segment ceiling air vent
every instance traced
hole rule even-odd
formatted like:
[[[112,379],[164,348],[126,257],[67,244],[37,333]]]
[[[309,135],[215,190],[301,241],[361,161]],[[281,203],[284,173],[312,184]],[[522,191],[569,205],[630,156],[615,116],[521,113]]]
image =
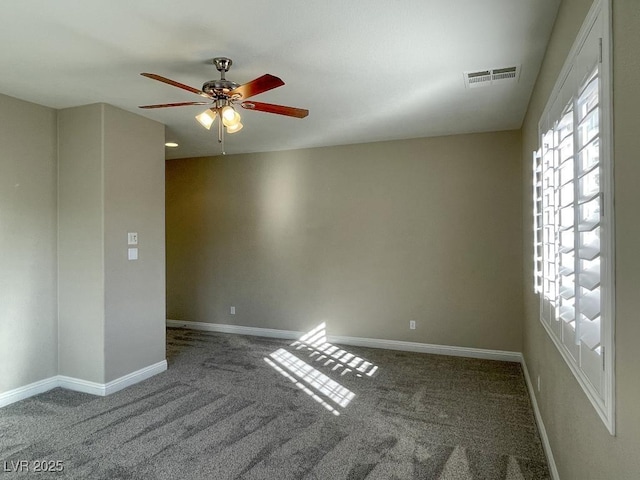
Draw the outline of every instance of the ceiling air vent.
[[[465,87],[469,88],[473,88],[498,84],[514,83],[518,81],[520,70],[520,66],[515,66],[511,67],[499,68],[470,72],[464,72]]]

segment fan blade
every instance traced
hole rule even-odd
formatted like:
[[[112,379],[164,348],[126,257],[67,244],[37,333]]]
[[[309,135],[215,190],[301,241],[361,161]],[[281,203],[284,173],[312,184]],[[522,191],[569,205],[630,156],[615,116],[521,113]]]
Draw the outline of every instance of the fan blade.
[[[149,105],[139,106],[139,108],[148,109],[162,108],[169,107],[187,106],[194,105],[211,105],[211,102],[178,102],[180,103],[161,104]]]
[[[141,75],[146,77],[152,79],[174,86],[207,98],[212,98],[210,95],[202,91],[184,84],[180,83],[159,75],[150,73],[141,73]]]
[[[262,75],[264,76],[259,77],[232,90],[227,94],[230,96],[239,95],[241,99],[245,99],[278,87],[284,85],[284,82],[279,78],[269,74]]]
[[[249,110],[253,110],[270,113],[289,116],[299,118],[304,118],[309,114],[309,110],[280,105],[258,102],[248,101],[241,104],[242,107]]]

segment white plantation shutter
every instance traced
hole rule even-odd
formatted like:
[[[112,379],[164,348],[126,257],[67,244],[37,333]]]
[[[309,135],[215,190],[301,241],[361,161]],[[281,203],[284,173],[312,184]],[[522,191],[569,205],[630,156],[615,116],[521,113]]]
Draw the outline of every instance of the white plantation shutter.
[[[612,259],[613,255],[612,162],[610,144],[610,97],[608,90],[610,84],[608,57],[603,60],[603,40],[608,29],[605,19],[609,14],[596,2],[581,31],[540,122],[540,148],[534,155],[534,287],[540,296],[540,318],[598,412],[613,434],[613,304]]]
[[[540,148],[533,155],[533,177],[532,181],[533,187],[534,224],[533,222],[534,242],[534,277],[533,282],[535,292],[539,294],[542,290],[542,270],[543,260],[542,251],[543,247],[542,236],[542,218],[543,214],[542,209],[542,162]]]

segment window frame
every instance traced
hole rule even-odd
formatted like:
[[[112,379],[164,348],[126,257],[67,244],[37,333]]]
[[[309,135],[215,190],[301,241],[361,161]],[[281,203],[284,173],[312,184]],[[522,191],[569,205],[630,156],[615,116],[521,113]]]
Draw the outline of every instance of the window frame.
[[[615,262],[613,164],[613,102],[612,81],[611,0],[595,0],[579,32],[560,73],[538,124],[538,139],[540,147],[533,155],[533,241],[534,245],[533,290],[540,300],[540,321],[612,436],[615,435],[615,284],[614,268]],[[601,317],[600,344],[602,348],[601,358],[603,363],[602,382],[602,393],[598,392],[559,335],[544,317],[543,310],[544,273],[542,269],[543,229],[544,221],[540,220],[544,213],[543,208],[544,186],[538,191],[538,182],[542,177],[537,169],[542,167],[542,137],[550,130],[551,120],[558,116],[556,112],[552,115],[552,106],[557,110],[557,102],[569,101],[560,98],[560,94],[566,95],[565,83],[578,63],[578,58],[593,28],[600,28],[600,61],[597,65],[600,85],[599,98],[600,176],[602,195],[601,200],[600,251]],[[580,92],[580,84],[571,90],[571,100],[575,107],[575,100]],[[579,181],[574,175],[573,182]]]

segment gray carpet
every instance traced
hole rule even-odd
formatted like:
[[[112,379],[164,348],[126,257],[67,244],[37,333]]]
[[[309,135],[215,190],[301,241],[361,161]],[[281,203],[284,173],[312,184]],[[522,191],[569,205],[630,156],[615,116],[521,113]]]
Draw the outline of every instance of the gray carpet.
[[[105,398],[58,389],[0,408],[0,478],[173,479],[355,479],[529,480],[550,478],[519,364],[353,347],[330,348],[273,339],[168,329],[168,371]],[[32,463],[39,458],[63,462],[63,473],[4,472],[21,459]]]

